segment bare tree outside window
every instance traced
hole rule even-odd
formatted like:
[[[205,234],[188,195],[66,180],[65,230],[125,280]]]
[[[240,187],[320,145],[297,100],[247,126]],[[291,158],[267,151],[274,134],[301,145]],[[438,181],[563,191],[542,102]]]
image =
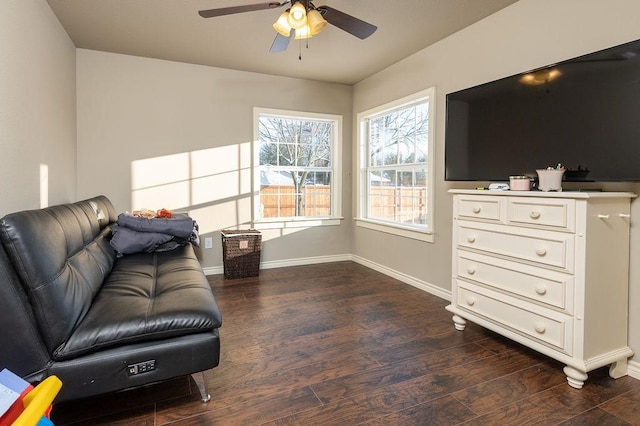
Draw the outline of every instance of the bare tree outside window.
[[[435,241],[433,208],[434,196],[432,188],[434,180],[433,160],[434,142],[435,86],[420,91],[361,112],[357,113],[357,139],[358,143],[357,158],[358,169],[357,182],[357,210],[355,220],[356,226],[403,237],[431,243]]]
[[[332,215],[332,184],[333,168],[332,160],[334,140],[334,122],[330,120],[318,120],[306,118],[295,118],[261,114],[258,123],[259,148],[260,192],[262,218],[279,217],[326,217]]]
[[[429,121],[429,110],[428,101],[422,101],[417,103],[392,110],[368,119],[368,149],[369,155],[367,169],[368,193],[367,214],[368,218],[414,226],[426,226],[428,218],[427,205],[427,180]]]
[[[420,163],[427,163],[428,110],[426,103],[394,111],[370,120],[370,165],[375,166]]]

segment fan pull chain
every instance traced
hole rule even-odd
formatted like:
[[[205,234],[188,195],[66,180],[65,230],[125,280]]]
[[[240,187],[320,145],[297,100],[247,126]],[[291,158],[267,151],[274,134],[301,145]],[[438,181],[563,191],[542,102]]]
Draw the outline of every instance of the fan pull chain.
[[[299,59],[301,62],[302,58],[302,53],[301,55],[302,49],[302,40],[299,40]],[[306,47],[308,50],[309,46],[309,38],[305,39]]]

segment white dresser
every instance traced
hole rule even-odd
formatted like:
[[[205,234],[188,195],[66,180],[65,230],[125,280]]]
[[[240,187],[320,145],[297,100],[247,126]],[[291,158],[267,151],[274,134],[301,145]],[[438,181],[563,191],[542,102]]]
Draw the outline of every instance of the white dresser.
[[[457,330],[464,330],[467,319],[564,363],[568,383],[575,388],[582,387],[589,371],[607,365],[611,377],[617,378],[627,374],[627,358],[634,355],[627,343],[630,201],[636,194],[617,192],[562,192],[451,190],[453,194],[453,214],[452,303],[446,308],[454,314],[453,320]]]

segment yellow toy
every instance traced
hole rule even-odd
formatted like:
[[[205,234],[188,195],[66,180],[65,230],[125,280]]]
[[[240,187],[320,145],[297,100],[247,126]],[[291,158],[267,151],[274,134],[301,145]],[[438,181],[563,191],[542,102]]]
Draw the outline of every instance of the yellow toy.
[[[14,426],[44,426],[53,424],[47,417],[50,408],[52,403],[62,386],[61,380],[55,376],[50,376],[45,379],[22,398],[23,409],[21,413],[11,425]]]

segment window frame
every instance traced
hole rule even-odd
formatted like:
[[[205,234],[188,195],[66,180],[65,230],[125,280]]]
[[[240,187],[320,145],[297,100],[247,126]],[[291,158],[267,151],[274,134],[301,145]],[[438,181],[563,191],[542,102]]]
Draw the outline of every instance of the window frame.
[[[286,110],[269,108],[254,107],[253,112],[254,129],[252,165],[253,175],[252,187],[253,201],[253,226],[257,229],[269,229],[298,228],[318,226],[327,226],[340,225],[342,218],[342,166],[340,153],[342,149],[342,116],[335,114],[318,113],[303,111]],[[261,168],[260,159],[260,140],[259,129],[261,116],[272,116],[287,119],[313,120],[328,121],[333,122],[333,128],[331,160],[331,172],[332,176],[331,191],[331,214],[326,216],[300,217],[284,217],[260,218],[260,190],[261,186],[260,175]]]
[[[358,168],[356,188],[356,226],[432,243],[434,242],[435,226],[434,204],[435,168],[434,148],[435,142],[435,126],[436,94],[435,87],[431,87],[359,113],[356,118],[358,147],[357,152],[357,163]],[[411,106],[423,101],[427,101],[428,119],[426,178],[427,182],[427,197],[426,197],[428,217],[426,226],[404,225],[398,222],[380,220],[368,217],[369,187],[368,171],[369,167],[369,155],[368,124],[369,120],[402,108]]]

